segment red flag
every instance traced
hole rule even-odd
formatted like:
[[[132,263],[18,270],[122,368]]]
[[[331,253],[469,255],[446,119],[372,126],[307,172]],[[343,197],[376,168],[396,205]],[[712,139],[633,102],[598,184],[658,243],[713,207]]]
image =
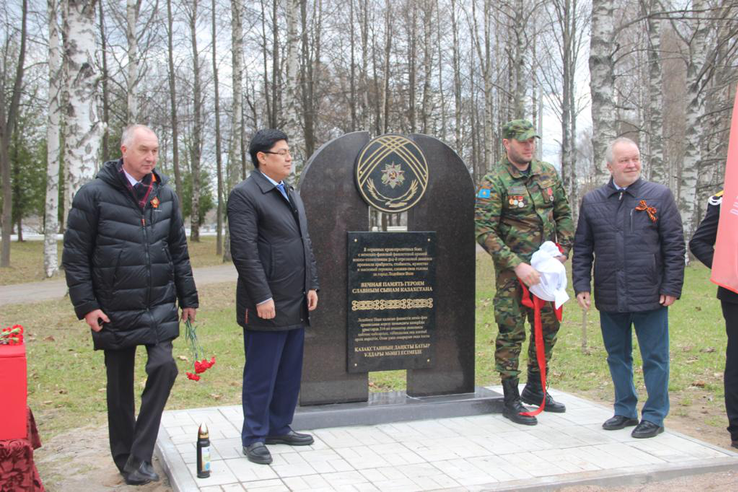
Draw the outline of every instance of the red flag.
[[[738,92],[737,90],[733,111],[728,153],[725,175],[725,185],[721,208],[712,270],[711,281],[738,294]]]

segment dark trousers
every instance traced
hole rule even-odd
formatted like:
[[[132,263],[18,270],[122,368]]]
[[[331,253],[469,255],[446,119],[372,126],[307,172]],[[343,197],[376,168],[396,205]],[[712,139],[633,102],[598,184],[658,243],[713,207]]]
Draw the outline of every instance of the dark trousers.
[[[135,418],[134,395],[134,371],[136,346],[120,350],[105,350],[105,362],[107,373],[107,402],[110,448],[116,466],[122,471],[130,455],[140,461],[151,462],[162,414],[178,372],[176,364],[172,356],[172,340],[146,346],[148,357],[145,369],[148,377],[142,394],[140,412]]]
[[[738,304],[724,301],[721,301],[722,309],[726,325],[727,340],[726,359],[724,378],[725,403],[729,424],[727,430],[730,432],[732,441],[738,441]]]
[[[244,330],[245,363],[243,375],[242,401],[244,417],[242,432],[242,445],[246,446],[258,441],[263,442],[267,436],[277,436],[287,434],[290,429],[299,394],[302,368],[304,340],[304,328],[283,331],[256,331]]]
[[[600,312],[603,341],[608,354],[607,360],[615,390],[614,414],[625,417],[638,418],[637,407],[638,397],[633,383],[632,352],[632,327],[634,327],[638,338],[643,364],[644,380],[648,396],[642,410],[642,419],[661,426],[669,410],[668,382],[669,378],[669,353],[668,308],[664,307],[652,311],[625,313]]]

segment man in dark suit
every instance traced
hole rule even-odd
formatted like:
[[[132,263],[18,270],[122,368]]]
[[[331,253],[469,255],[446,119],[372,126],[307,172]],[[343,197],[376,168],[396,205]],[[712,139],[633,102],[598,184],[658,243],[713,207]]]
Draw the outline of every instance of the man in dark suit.
[[[155,171],[159,147],[157,135],[145,125],[132,125],[123,132],[120,159],[105,163],[95,179],[82,187],[75,195],[64,238],[63,262],[70,298],[79,319],[84,319],[91,330],[95,350],[104,350],[107,376],[107,402],[110,446],[114,461],[128,485],[141,485],[160,478],[150,465],[162,414],[178,371],[172,352],[172,340],[179,335],[178,303],[182,320],[195,320],[198,297],[189,259],[186,239],[177,196],[167,184],[167,178]],[[145,345],[148,357],[145,369],[147,377],[137,418],[134,412],[134,371],[136,351],[139,345]]]
[[[300,387],[305,327],[309,325],[309,312],[317,307],[318,297],[317,271],[311,245],[303,203],[290,185],[284,182],[291,172],[292,164],[287,135],[277,129],[259,130],[251,140],[249,152],[256,170],[230,193],[227,209],[232,257],[239,275],[237,290],[237,321],[244,329],[245,361],[242,398],[244,421],[242,432],[243,453],[254,463],[268,464],[273,461],[265,444],[309,445],[313,443],[313,436],[293,432],[291,426]]]
[[[724,378],[725,405],[729,423],[728,430],[731,436],[731,446],[738,449],[738,294],[720,286],[716,295],[720,301],[726,325],[727,342]],[[714,252],[714,246],[716,241],[723,191],[709,198],[707,212],[689,244],[691,252],[703,263],[708,267],[712,268]]]

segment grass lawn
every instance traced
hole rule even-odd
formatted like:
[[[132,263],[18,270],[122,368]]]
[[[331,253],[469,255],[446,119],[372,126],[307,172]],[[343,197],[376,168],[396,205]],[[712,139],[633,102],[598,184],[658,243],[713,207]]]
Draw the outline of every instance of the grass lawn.
[[[0,268],[0,285],[9,285],[21,283],[40,281],[44,280],[43,261],[43,241],[11,242],[11,268]],[[199,243],[192,242],[188,243],[191,260],[193,267],[202,267],[222,264],[222,255],[216,255],[216,236],[204,236]],[[59,240],[58,245],[58,261],[61,262],[62,244]]]
[[[105,420],[105,383],[103,353],[93,351],[89,331],[74,315],[68,299],[33,304],[4,306],[0,314],[0,326],[22,323],[27,330],[29,403],[33,410],[42,436],[47,437],[88,424],[103,424]],[[694,419],[716,429],[725,426],[722,379],[725,342],[724,325],[715,293],[716,289],[709,281],[709,271],[700,264],[687,268],[683,297],[670,309],[671,377],[670,384],[672,408],[671,415]],[[235,324],[233,288],[229,283],[201,287],[201,309],[198,313],[198,335],[207,355],[216,355],[217,363],[199,382],[189,381],[183,374],[193,368],[183,336],[175,341],[175,352],[180,372],[168,404],[168,409],[173,409],[240,404],[243,357],[241,329]],[[582,349],[582,313],[575,302],[568,302],[564,310],[564,321],[554,355],[549,380],[552,387],[572,392],[597,401],[611,402],[613,391],[599,328],[598,314],[594,309],[587,318],[587,350]],[[493,315],[494,276],[490,258],[481,254],[477,260],[477,302],[476,383],[481,386],[500,383],[494,371],[494,343],[497,330]],[[381,391],[404,389],[405,371],[371,373],[371,391]],[[206,238],[192,250],[197,265],[213,264],[198,258],[216,255],[208,253],[208,242],[214,252],[214,238]],[[136,380],[141,390],[145,382],[144,356],[138,356]],[[636,369],[636,384],[640,395],[646,395],[641,371]],[[641,364],[639,352],[634,348],[635,365]]]

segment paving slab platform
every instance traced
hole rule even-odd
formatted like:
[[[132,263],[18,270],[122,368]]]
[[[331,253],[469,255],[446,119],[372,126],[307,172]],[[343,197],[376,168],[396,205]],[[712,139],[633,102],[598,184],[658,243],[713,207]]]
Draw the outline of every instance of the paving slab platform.
[[[240,405],[164,412],[156,451],[176,492],[308,491],[411,491],[552,490],[573,485],[624,486],[670,479],[686,475],[738,469],[738,454],[669,430],[654,438],[641,440],[630,438],[631,428],[615,431],[603,431],[600,424],[613,415],[611,409],[569,394],[551,389],[551,394],[568,406],[565,414],[544,413],[538,416],[540,424],[530,427],[513,424],[498,413],[459,417],[429,419],[379,424],[321,428],[311,431],[316,443],[306,447],[269,445],[274,461],[270,466],[252,464],[242,454],[240,431],[243,420]],[[196,441],[198,425],[208,424],[211,439],[212,471],[210,478],[196,479]],[[489,387],[490,391],[500,392],[500,387]]]

